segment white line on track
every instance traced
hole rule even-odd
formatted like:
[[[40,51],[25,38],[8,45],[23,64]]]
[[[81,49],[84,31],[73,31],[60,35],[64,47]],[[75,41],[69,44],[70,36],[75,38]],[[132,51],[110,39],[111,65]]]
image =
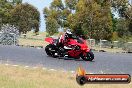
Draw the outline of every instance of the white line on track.
[[[4,64],[7,66],[9,66],[9,64]]]
[[[33,67],[33,69],[37,69],[39,67]]]
[[[29,68],[29,66],[25,66],[25,68]]]
[[[18,65],[11,65],[14,67],[18,67]]]
[[[54,69],[53,69],[49,69],[49,71],[58,71]]]
[[[48,69],[44,67],[41,69],[45,70]]]
[[[44,70],[53,71],[58,71],[55,69],[48,69],[44,67],[40,69]],[[64,70],[62,72],[66,73],[67,72],[71,72],[69,73],[75,74],[77,72],[73,71],[68,71]],[[20,65],[17,65],[5,64],[5,66],[9,66],[18,67]],[[37,69],[39,67],[32,67],[33,69]],[[24,66],[24,68],[29,68],[29,66]],[[101,73],[103,73],[102,70]],[[89,73],[92,74],[94,73]]]

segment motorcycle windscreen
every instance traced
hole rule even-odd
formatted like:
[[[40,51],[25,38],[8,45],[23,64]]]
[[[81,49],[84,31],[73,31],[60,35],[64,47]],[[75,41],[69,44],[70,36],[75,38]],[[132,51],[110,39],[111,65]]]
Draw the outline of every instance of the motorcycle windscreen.
[[[51,43],[53,42],[53,38],[49,37],[44,39],[46,40],[44,41]]]

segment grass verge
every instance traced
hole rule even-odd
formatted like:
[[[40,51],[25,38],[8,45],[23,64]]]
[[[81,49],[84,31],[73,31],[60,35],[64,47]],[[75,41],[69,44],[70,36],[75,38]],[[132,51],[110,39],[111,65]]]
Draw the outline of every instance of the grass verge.
[[[0,88],[132,88],[132,84],[131,83],[129,84],[87,84],[83,86],[79,86],[76,82],[75,78],[75,74],[69,73],[68,72],[56,71],[43,70],[40,68],[35,69],[31,68],[26,69],[28,68],[19,67],[15,67],[0,65]]]
[[[46,43],[43,39],[43,41],[41,40],[37,40],[25,39],[20,38],[19,41],[19,45],[23,45],[27,46],[25,45],[36,46],[45,46],[49,43],[47,41]]]
[[[36,46],[45,46],[49,44],[49,43],[44,41],[44,38],[42,42],[42,40],[38,40],[28,39],[24,39],[20,38],[19,41],[19,45],[23,45],[27,46],[25,45]],[[110,52],[114,52],[112,53],[117,52],[126,52],[121,49],[113,49],[105,48],[101,48],[101,50],[106,50],[104,51]],[[98,47],[93,47],[93,49],[98,50],[100,50],[100,48]]]

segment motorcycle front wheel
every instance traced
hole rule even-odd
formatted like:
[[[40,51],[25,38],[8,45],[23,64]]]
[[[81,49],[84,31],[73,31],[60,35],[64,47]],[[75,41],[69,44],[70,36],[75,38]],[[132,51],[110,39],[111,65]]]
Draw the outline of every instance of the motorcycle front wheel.
[[[92,53],[91,51],[87,53],[86,56],[82,55],[81,58],[86,61],[91,61],[95,58],[94,57],[93,51]]]
[[[50,44],[45,47],[45,51],[48,56],[52,56],[52,54],[50,50],[51,50],[53,46]]]
[[[58,56],[57,49],[56,51],[56,46],[51,44],[50,44],[46,46],[45,48],[46,54],[49,56],[53,56],[51,57],[57,58]],[[57,54],[57,55],[56,56],[56,54]]]

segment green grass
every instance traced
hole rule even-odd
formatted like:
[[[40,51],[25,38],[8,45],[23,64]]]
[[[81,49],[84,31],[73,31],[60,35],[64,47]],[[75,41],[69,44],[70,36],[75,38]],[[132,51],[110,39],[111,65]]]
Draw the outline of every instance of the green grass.
[[[46,46],[48,44],[50,43],[44,41],[44,38],[42,42],[42,40],[38,40],[26,39],[20,38],[19,41],[19,45],[24,45],[37,46]]]
[[[42,70],[42,68],[40,67],[36,69],[30,68],[25,68],[18,66],[20,67],[15,67],[0,65],[0,88],[132,88],[132,84],[131,83],[129,84],[87,84],[83,86],[78,85],[76,82],[75,78],[76,74],[73,74],[68,72],[56,71]]]
[[[10,76],[5,75],[7,76],[4,75],[0,75],[0,84],[1,88],[36,88],[34,84],[33,82],[32,84],[32,81],[22,79],[20,80],[15,80],[11,78],[10,77]]]
[[[24,45],[37,46],[44,46],[48,44],[48,43],[44,41],[44,40],[46,36],[46,32],[40,32],[39,35],[35,35],[33,32],[29,32],[26,34],[26,38],[22,37],[24,36],[22,34],[21,37],[19,39],[19,45]]]
[[[50,43],[44,41],[44,40],[46,37],[47,33],[45,32],[39,32],[39,35],[35,35],[33,32],[29,32],[26,34],[26,38],[25,39],[23,35],[21,35],[21,37],[19,39],[19,45],[24,45],[37,46],[45,46]],[[54,36],[58,36],[61,35],[57,33],[55,34],[54,35]]]

